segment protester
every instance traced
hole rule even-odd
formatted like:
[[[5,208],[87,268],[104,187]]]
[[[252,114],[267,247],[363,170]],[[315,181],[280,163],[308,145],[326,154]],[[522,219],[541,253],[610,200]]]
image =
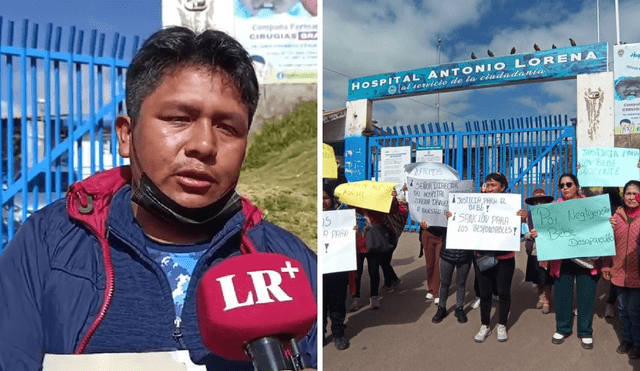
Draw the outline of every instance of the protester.
[[[537,253],[535,240],[531,235],[530,231],[524,234],[526,252],[528,256],[525,277],[525,282],[532,282],[537,286],[538,300],[535,308],[541,309],[542,313],[547,314],[550,312],[550,296],[553,283],[553,279],[548,272],[548,261],[539,262],[537,258]],[[544,189],[537,189],[532,192],[532,197],[525,199],[525,203],[532,206],[549,203],[553,201],[553,197],[546,195]],[[527,225],[530,230],[534,228],[532,222],[531,211],[528,211]]]
[[[388,219],[385,223],[392,234],[392,246],[390,251],[382,255],[380,265],[383,271],[384,281],[383,289],[387,292],[392,292],[403,282],[397,275],[391,264],[393,258],[393,254],[397,246],[398,241],[406,225],[408,217],[408,205],[403,194],[398,195],[395,189],[392,192],[393,200],[387,217]]]
[[[156,32],[144,43],[126,71],[126,103],[128,115],[117,117],[116,124],[120,156],[130,159],[132,165],[102,172],[71,186],[66,197],[34,213],[21,227],[0,258],[0,370],[41,370],[44,354],[147,352],[188,349],[192,361],[212,369],[254,370],[252,363],[230,361],[213,354],[204,347],[196,317],[196,287],[206,270],[230,257],[257,251],[283,254],[301,262],[315,292],[317,275],[315,254],[293,235],[263,219],[259,210],[235,191],[246,150],[248,133],[258,103],[259,88],[250,57],[238,42],[222,32],[210,30],[197,34],[184,27],[169,27]],[[316,325],[298,345],[306,364],[316,368]]]
[[[323,274],[323,318],[324,330],[325,334],[328,321],[329,316],[331,320],[331,329],[333,341],[338,350],[342,350],[346,349],[351,345],[344,335],[346,327],[344,322],[346,317],[346,299],[348,284],[348,272],[335,272],[331,273]],[[333,194],[333,189],[329,186],[323,186],[323,211],[336,210],[336,203]]]
[[[470,250],[449,249],[445,247],[446,239],[446,228],[442,228],[442,249],[440,249],[439,264],[440,280],[438,309],[432,320],[433,323],[439,323],[447,316],[446,304],[453,275],[454,268],[456,271],[456,304],[455,315],[459,323],[467,323],[467,317],[463,307],[465,295],[465,285],[470,269],[474,251]],[[425,221],[420,221],[421,230],[427,231],[429,227]]]
[[[619,207],[623,206],[623,202],[620,193],[620,187],[603,187],[603,194],[608,194],[610,202],[611,213],[612,217],[616,212]],[[614,284],[609,283],[609,289],[608,294],[607,303],[605,307],[605,318],[611,318],[615,317],[614,305],[616,301],[617,296],[616,287]]]
[[[424,252],[426,271],[427,291],[426,300],[434,300],[435,305],[439,304],[439,294],[441,285],[440,268],[440,256],[446,236],[446,228],[434,226],[429,227],[426,223],[421,221],[420,224],[419,239],[421,247]]]
[[[596,286],[599,276],[601,260],[592,258],[576,258],[572,259],[552,260],[549,263],[549,271],[554,280],[556,319],[556,331],[552,338],[552,344],[562,344],[567,336],[572,334],[572,315],[574,282],[576,282],[578,311],[577,318],[578,337],[581,338],[581,344],[584,349],[593,349],[592,326],[592,321]],[[554,202],[563,202],[585,198],[580,193],[580,187],[577,177],[570,173],[564,173],[557,184],[563,196]],[[533,238],[537,238],[537,231],[533,228],[530,233]]]
[[[475,273],[478,280],[480,291],[481,328],[474,338],[477,343],[484,342],[491,333],[490,320],[491,305],[493,286],[493,280],[495,279],[499,299],[498,306],[499,319],[497,329],[497,337],[498,341],[503,342],[508,340],[507,325],[511,302],[511,285],[513,276],[515,269],[515,251],[476,251],[476,259],[486,255],[493,255],[497,260],[497,265],[483,271],[481,271],[477,263],[475,267]],[[486,188],[486,193],[502,193],[508,187],[508,182],[505,176],[500,173],[491,173],[485,178]],[[519,210],[517,214],[524,219],[526,214],[523,210]]]
[[[611,220],[613,226],[616,254],[613,258],[609,257],[604,258],[602,272],[603,278],[610,281],[618,295],[619,304],[618,308],[621,324],[621,334],[622,340],[616,351],[621,354],[627,353],[630,359],[640,359],[640,279],[638,271],[638,241],[640,229],[640,196],[640,182],[632,180],[627,183],[623,190],[623,206],[617,209]]]

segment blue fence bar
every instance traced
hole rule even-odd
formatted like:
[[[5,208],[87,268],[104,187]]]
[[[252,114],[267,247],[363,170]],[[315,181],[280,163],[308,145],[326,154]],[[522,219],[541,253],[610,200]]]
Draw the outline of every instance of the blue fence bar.
[[[1,235],[0,253],[22,223],[32,212],[53,201],[63,197],[69,184],[96,172],[124,164],[125,160],[119,157],[114,125],[115,118],[124,111],[124,78],[129,62],[125,57],[126,39],[117,33],[112,37],[111,55],[105,56],[106,35],[93,29],[85,41],[84,31],[71,27],[68,31],[65,46],[63,29],[49,23],[44,29],[44,38],[40,37],[40,25],[22,21],[21,37],[18,43],[14,40],[14,21],[4,22],[0,16],[0,101],[2,105],[0,120],[0,177]],[[131,51],[132,56],[137,51],[139,40],[136,36]]]
[[[543,188],[547,194],[557,196],[557,189],[555,185],[558,176],[565,172],[575,172],[576,159],[575,128],[566,116],[557,116],[514,118],[465,123],[465,131],[456,131],[453,124],[446,123],[442,125],[429,123],[428,128],[423,124],[404,127],[396,127],[376,128],[375,135],[369,139],[368,152],[370,159],[372,179],[377,179],[379,162],[382,147],[412,146],[412,163],[416,158],[415,150],[419,146],[441,146],[443,151],[443,162],[457,170],[462,179],[473,179],[478,193],[486,175],[493,172],[503,172],[509,181],[508,191],[516,192],[523,195],[523,199],[530,196],[535,188]],[[407,229],[418,230],[417,223],[409,218]]]

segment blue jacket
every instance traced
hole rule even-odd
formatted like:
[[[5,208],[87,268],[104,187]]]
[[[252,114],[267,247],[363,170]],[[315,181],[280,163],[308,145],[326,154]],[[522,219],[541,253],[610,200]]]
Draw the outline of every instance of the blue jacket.
[[[286,231],[262,219],[259,210],[243,199],[243,210],[234,215],[214,237],[193,271],[182,314],[182,323],[178,329],[175,324],[175,311],[169,283],[161,267],[149,257],[144,246],[144,234],[134,219],[130,205],[130,169],[123,167],[97,174],[70,187],[66,200],[57,201],[37,212],[21,227],[0,258],[0,371],[39,370],[45,353],[63,354],[111,352],[134,352],[188,349],[192,360],[199,364],[206,364],[208,369],[253,369],[251,363],[229,361],[210,353],[204,346],[198,331],[195,309],[195,296],[198,281],[209,267],[229,257],[241,254],[241,231],[258,251],[282,253],[299,261],[305,269],[316,295],[316,256],[304,243]],[[310,366],[317,367],[316,325],[300,343],[301,352]]]

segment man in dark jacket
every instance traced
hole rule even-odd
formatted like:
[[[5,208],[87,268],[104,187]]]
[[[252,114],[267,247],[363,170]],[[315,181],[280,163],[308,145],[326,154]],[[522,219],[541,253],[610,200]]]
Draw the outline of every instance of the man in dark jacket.
[[[259,210],[237,194],[235,190],[246,149],[248,132],[258,101],[258,85],[250,57],[238,42],[222,32],[210,31],[196,34],[186,28],[174,27],[155,32],[144,44],[133,60],[127,72],[126,91],[127,116],[118,117],[116,123],[120,155],[131,160],[131,166],[105,171],[71,186],[64,201],[60,200],[35,213],[20,229],[1,256],[0,263],[0,370],[39,370],[45,354],[142,352],[174,350],[188,350],[192,361],[212,369],[252,369],[251,362],[234,362],[215,355],[204,347],[196,320],[196,286],[206,270],[227,258],[250,252],[275,252],[294,258],[302,264],[315,292],[316,288],[316,256],[295,236],[263,220]],[[316,366],[316,326],[299,344],[306,365]]]

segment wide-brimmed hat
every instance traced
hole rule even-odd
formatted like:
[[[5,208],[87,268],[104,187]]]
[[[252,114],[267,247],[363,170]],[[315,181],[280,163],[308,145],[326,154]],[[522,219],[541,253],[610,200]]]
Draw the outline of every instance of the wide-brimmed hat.
[[[526,199],[525,198],[525,203],[532,205],[534,202],[539,201],[543,201],[543,203],[548,203],[552,202],[554,198],[551,196],[546,195],[545,191],[542,189],[535,189],[533,192],[532,196]]]

